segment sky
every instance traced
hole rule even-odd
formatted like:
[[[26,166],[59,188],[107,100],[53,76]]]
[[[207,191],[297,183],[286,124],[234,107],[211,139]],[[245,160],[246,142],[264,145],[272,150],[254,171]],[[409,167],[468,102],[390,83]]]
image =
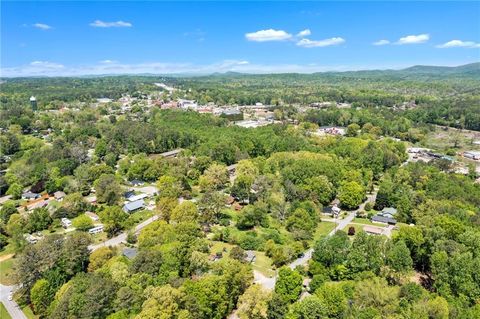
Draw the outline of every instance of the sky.
[[[480,61],[480,2],[412,1],[385,2],[381,1],[365,2],[360,1],[276,2],[271,1],[225,2],[106,1],[60,2],[39,1],[35,2],[4,0],[1,4],[1,76],[48,76],[151,73],[158,74],[186,73],[199,74],[230,71],[252,73],[265,73],[337,71],[368,69],[398,69],[414,65],[460,65]]]

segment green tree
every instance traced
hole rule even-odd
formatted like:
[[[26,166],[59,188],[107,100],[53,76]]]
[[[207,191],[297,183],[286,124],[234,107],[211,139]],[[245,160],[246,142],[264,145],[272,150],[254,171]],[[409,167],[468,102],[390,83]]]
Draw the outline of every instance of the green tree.
[[[120,207],[116,206],[110,206],[106,207],[101,211],[99,215],[104,226],[105,231],[107,232],[109,236],[112,236],[123,230],[125,221],[127,220],[128,216]]]
[[[362,202],[365,197],[365,191],[364,187],[356,182],[352,181],[350,182],[344,182],[340,187],[338,197],[340,201],[342,206],[346,207],[348,209],[353,209],[359,206]]]
[[[322,307],[329,318],[342,318],[344,314],[347,309],[347,299],[343,290],[339,283],[326,283],[315,291],[315,295],[319,298],[319,302],[324,307]]]
[[[120,184],[115,176],[111,174],[102,174],[94,183],[95,193],[97,200],[97,202],[102,203],[109,205],[114,205],[118,203],[123,194],[123,190]]]
[[[55,291],[50,285],[47,279],[40,279],[35,282],[30,292],[30,299],[32,303],[35,313],[43,317],[47,315],[47,310],[54,297]]]
[[[198,210],[196,204],[191,201],[183,201],[183,202],[174,208],[171,214],[170,218],[170,222],[172,223],[193,222],[197,222],[199,218],[199,215]]]
[[[282,267],[279,271],[278,275],[278,279],[275,285],[275,293],[284,298],[287,302],[292,303],[296,301],[299,297],[301,293],[302,289],[303,280],[301,275],[296,271],[292,270],[288,267]]]
[[[391,267],[394,270],[398,272],[406,272],[411,270],[413,265],[413,261],[410,255],[410,251],[403,240],[399,240],[392,245],[386,252],[386,261],[387,265]]]
[[[6,193],[7,195],[11,195],[13,199],[20,199],[22,195],[23,189],[23,188],[20,184],[16,183],[14,183],[10,185]]]
[[[84,214],[78,216],[72,220],[72,225],[78,230],[83,231],[87,231],[94,226],[93,222],[91,218]]]
[[[266,319],[267,317],[268,303],[271,297],[271,293],[263,288],[259,285],[251,285],[240,297],[238,303],[238,308],[237,315],[242,319]]]

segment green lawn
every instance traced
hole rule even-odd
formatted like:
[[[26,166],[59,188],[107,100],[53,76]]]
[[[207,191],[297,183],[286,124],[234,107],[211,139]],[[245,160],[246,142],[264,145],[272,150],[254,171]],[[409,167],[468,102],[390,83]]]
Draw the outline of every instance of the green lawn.
[[[363,226],[362,225],[354,224],[349,224],[342,230],[348,233],[348,229],[351,227],[354,227],[355,229],[355,233],[357,233],[363,230]]]
[[[32,312],[31,308],[27,305],[28,306],[25,306],[21,308],[26,317],[30,319],[37,319],[40,317],[36,315]]]
[[[15,259],[11,258],[10,259],[0,262],[0,283],[6,285],[11,285],[15,284],[15,282],[12,276],[13,276],[13,266],[14,260]]]
[[[228,254],[234,245],[232,245],[228,243],[217,241],[211,241],[212,246],[211,247],[210,251],[213,255],[214,254],[218,252],[222,252],[223,254]],[[228,251],[225,253],[223,251],[224,248]]]
[[[14,248],[12,244],[9,244],[3,248],[4,249],[0,251],[0,256],[2,256],[14,253]]]
[[[360,218],[356,217],[352,222],[353,223],[355,223],[367,225],[379,225],[372,222],[368,219],[364,218]]]
[[[4,305],[2,304],[4,303],[0,303],[0,318],[3,319],[12,319],[12,318],[7,311]]]
[[[255,271],[256,270],[269,277],[273,277],[275,275],[275,271],[272,270],[272,261],[269,257],[265,256],[265,253],[256,251],[255,253],[256,257],[254,262],[252,263],[252,267]]]
[[[328,235],[336,226],[336,224],[332,222],[324,221],[323,221],[319,223],[316,230],[315,229],[314,239],[317,239],[321,237],[322,236]]]

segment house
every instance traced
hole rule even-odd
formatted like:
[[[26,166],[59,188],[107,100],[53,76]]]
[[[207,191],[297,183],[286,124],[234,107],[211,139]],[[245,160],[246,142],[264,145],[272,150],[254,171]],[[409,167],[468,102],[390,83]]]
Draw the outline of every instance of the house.
[[[142,193],[140,194],[131,196],[126,199],[130,202],[133,202],[144,199],[148,197],[148,195],[144,193]]]
[[[67,195],[62,191],[56,191],[54,194],[54,198],[59,201],[63,200],[63,198]]]
[[[373,222],[376,223],[380,223],[385,224],[394,225],[397,223],[396,219],[390,217],[386,217],[381,215],[376,215],[371,218],[372,223]]]
[[[172,158],[176,157],[184,150],[180,148],[178,149],[174,149],[174,150],[161,153],[160,155],[165,158]]]
[[[70,219],[66,218],[61,218],[61,223],[63,227],[64,228],[68,228],[72,226],[72,223]]]
[[[48,200],[42,200],[44,199],[36,201],[35,201],[28,205],[26,207],[28,211],[34,210],[34,209],[46,207],[48,204]]]
[[[137,179],[133,179],[135,180],[130,181],[130,184],[134,186],[142,186],[146,183],[144,181]]]
[[[136,210],[144,208],[145,204],[144,200],[143,199],[132,202],[130,202],[126,203],[123,207],[123,209],[126,213],[130,213],[136,211]]]
[[[86,215],[94,221],[94,222],[99,221],[99,216],[96,214],[92,212],[85,212],[85,216]]]
[[[235,174],[236,170],[237,164],[234,164],[227,166],[227,170],[230,176],[233,176]]]
[[[393,218],[396,214],[397,213],[397,209],[392,207],[387,207],[389,208],[384,208],[381,213],[377,214],[384,217],[386,217]]]
[[[366,225],[363,228],[364,231],[369,234],[378,235],[382,235],[383,233],[383,229],[378,227]]]
[[[255,261],[256,257],[255,252],[251,250],[247,250],[246,252],[245,250],[245,261],[250,262],[248,263],[253,263]]]
[[[122,254],[129,259],[131,259],[135,258],[138,253],[138,249],[136,248],[131,248],[127,247],[123,249]]]
[[[37,199],[38,198],[42,196],[40,194],[29,191],[22,194],[22,199],[29,200]]]
[[[135,195],[135,194],[134,190],[130,190],[124,193],[124,198],[128,199],[129,198]]]
[[[37,235],[29,234],[24,234],[24,237],[25,239],[28,243],[33,244],[37,243],[39,240],[43,239],[43,235],[41,233],[37,233]]]
[[[102,232],[103,232],[104,228],[104,226],[103,225],[99,225],[97,226],[96,226],[88,230],[89,233],[92,234],[96,234]]]
[[[464,157],[475,160],[480,160],[480,151],[466,151],[463,153]]]
[[[88,203],[92,204],[96,204],[96,200],[97,200],[95,195],[92,195],[85,198],[85,199]]]
[[[341,211],[341,209],[335,204],[332,208],[332,215],[336,217],[338,217]]]

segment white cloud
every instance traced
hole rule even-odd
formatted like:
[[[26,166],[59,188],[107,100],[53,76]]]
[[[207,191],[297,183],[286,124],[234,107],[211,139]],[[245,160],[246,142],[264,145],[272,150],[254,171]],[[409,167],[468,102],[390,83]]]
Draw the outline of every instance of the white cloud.
[[[117,63],[117,61],[107,59],[105,60],[100,61],[100,63],[104,64],[108,64]]]
[[[32,25],[33,27],[43,30],[48,30],[52,28],[52,27],[46,24],[40,23],[36,23]]]
[[[472,48],[480,48],[480,43],[476,43],[472,41],[452,40],[443,44],[435,46],[438,48],[451,48],[455,47]]]
[[[306,29],[302,31],[300,31],[297,35],[297,37],[303,37],[311,35],[311,33],[310,29]]]
[[[377,41],[373,43],[372,44],[376,46],[380,46],[390,44],[390,41],[388,40],[383,39],[378,41]]]
[[[292,35],[282,30],[266,29],[268,30],[261,30],[256,32],[248,33],[245,34],[246,39],[250,41],[260,42],[275,41],[281,41],[291,39]]]
[[[429,34],[421,34],[417,35],[409,35],[401,38],[395,43],[400,45],[409,44],[418,44],[422,43],[427,42],[430,38]]]
[[[99,20],[95,20],[94,22],[90,23],[90,26],[95,27],[107,28],[114,27],[132,27],[132,24],[129,22],[120,21],[110,22],[106,22]]]
[[[333,37],[335,38],[331,38],[322,40],[315,40],[305,39],[307,38],[302,39],[296,43],[298,47],[299,46],[308,48],[317,47],[323,47],[337,45],[344,43],[345,41],[343,38],[339,37]]]
[[[34,61],[29,64],[32,67],[38,68],[55,69],[63,69],[64,67],[64,65],[57,63],[46,61]]]

